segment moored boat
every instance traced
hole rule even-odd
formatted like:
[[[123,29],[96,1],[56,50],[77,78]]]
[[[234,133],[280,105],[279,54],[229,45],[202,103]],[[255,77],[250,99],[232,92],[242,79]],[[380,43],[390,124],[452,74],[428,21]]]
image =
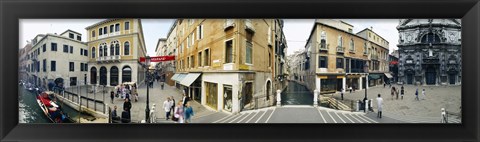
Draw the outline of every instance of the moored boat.
[[[54,92],[48,91],[44,91],[44,92],[37,94],[36,99],[39,106],[44,113],[45,116],[53,123],[73,123],[76,121],[74,121],[63,111],[61,106],[59,105],[55,96],[54,97]]]

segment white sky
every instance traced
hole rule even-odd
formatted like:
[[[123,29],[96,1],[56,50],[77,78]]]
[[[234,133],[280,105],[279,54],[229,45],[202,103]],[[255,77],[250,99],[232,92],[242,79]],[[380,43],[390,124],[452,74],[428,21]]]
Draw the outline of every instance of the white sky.
[[[37,34],[55,33],[60,34],[68,29],[73,30],[82,34],[82,40],[86,42],[86,32],[85,27],[92,25],[104,19],[21,19],[19,27],[20,32],[19,43],[19,48],[23,48],[27,43],[26,41],[34,38]],[[373,27],[373,31],[389,41],[390,48],[390,52],[397,48],[398,40],[398,31],[395,29],[398,24],[398,19],[341,19],[344,21],[354,26],[353,32],[355,33],[367,28]],[[314,23],[314,19],[285,19],[284,31],[287,41],[287,55],[291,54],[295,51],[304,49],[305,45]],[[159,38],[166,38],[169,30],[174,20],[172,19],[142,19],[141,18],[147,52],[150,56],[154,56],[157,42]]]

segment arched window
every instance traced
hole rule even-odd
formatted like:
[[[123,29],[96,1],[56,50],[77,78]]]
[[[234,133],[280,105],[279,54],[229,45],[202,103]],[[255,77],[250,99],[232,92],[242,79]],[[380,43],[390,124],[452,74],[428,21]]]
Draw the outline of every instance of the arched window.
[[[129,55],[130,52],[129,43],[128,41],[124,43],[124,55]]]
[[[103,46],[104,56],[108,56],[107,44],[106,46],[106,44]]]
[[[119,50],[120,46],[118,42],[115,44],[115,55],[120,55],[120,48]]]
[[[353,37],[350,41],[350,51],[355,51],[354,42]]]
[[[90,80],[91,78],[90,83],[91,84],[97,84],[97,69],[94,67],[93,66],[90,70]]]
[[[92,47],[91,54],[91,58],[95,58],[96,56],[96,48],[94,47]]]
[[[102,66],[100,69],[100,85],[107,85],[107,71],[106,67]]]
[[[110,56],[115,55],[114,50],[114,46],[113,42],[110,46]]]
[[[427,33],[429,34],[424,35],[422,38],[421,42],[424,43],[439,43],[441,42],[440,38],[437,34],[431,33]]]
[[[131,73],[132,71],[130,67],[129,66],[125,66],[124,68],[123,66],[122,73],[122,83],[125,82],[131,82]]]
[[[107,56],[107,44],[105,43],[101,43],[99,47],[99,55],[100,57],[105,56]]]
[[[119,83],[118,79],[118,75],[119,71],[117,67],[116,66],[112,66],[114,67],[111,67],[110,74],[110,84],[111,86],[115,86],[119,84],[118,81]]]
[[[99,57],[102,57],[103,55],[103,47],[101,45],[99,48]]]

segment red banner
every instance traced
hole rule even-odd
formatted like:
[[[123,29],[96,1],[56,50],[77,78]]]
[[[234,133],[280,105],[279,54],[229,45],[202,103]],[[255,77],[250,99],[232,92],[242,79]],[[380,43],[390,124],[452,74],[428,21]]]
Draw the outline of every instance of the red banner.
[[[157,56],[155,57],[150,57],[150,62],[157,62],[168,61],[175,60],[175,56]],[[140,62],[145,62],[145,59],[147,58],[143,57],[140,57]]]

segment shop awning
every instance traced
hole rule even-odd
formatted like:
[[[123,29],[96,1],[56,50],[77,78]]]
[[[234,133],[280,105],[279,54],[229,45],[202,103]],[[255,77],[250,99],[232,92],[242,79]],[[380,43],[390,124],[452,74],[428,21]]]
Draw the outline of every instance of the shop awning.
[[[373,80],[380,79],[381,76],[378,74],[370,74],[368,77],[369,80]]]
[[[172,79],[178,82],[181,82],[185,77],[186,76],[188,75],[186,74],[178,74],[178,76],[174,79]]]
[[[187,77],[182,78],[184,79],[180,81],[180,85],[181,84],[185,86],[189,86],[202,74],[200,73],[190,73],[185,76]]]
[[[179,74],[174,74],[171,78],[171,80],[175,80],[176,82],[177,77],[178,79]]]
[[[384,73],[387,78],[393,78],[393,76],[389,73]]]

